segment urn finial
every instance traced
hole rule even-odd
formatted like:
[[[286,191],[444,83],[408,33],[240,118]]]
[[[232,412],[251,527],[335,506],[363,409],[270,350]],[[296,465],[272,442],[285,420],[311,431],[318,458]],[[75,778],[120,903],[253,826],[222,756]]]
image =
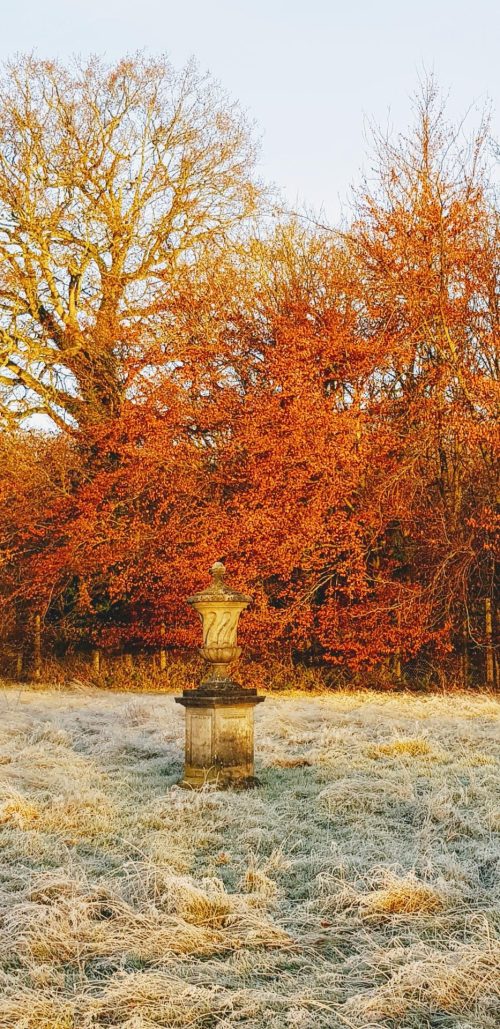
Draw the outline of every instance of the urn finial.
[[[220,561],[216,561],[212,566],[210,570],[211,575],[213,580],[213,586],[215,589],[222,588],[226,572],[226,566]]]

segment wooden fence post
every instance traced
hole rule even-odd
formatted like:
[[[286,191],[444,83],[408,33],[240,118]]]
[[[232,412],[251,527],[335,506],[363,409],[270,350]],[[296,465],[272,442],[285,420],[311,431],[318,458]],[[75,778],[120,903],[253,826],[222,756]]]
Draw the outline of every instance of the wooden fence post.
[[[39,680],[41,676],[41,617],[39,613],[35,613],[34,621],[33,648],[33,677],[35,680]]]
[[[166,628],[164,623],[162,623],[161,628],[161,647],[159,653],[159,660],[160,672],[164,672],[166,670],[167,662],[166,655],[166,651],[164,647],[164,641],[166,632]]]
[[[96,648],[92,652],[92,668],[93,674],[98,675],[100,674],[101,659],[100,650]]]

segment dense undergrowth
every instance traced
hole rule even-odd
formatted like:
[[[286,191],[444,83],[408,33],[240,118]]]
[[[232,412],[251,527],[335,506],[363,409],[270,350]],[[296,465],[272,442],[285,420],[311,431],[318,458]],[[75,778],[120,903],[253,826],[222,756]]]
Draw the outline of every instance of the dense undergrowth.
[[[21,672],[17,671],[15,657],[6,651],[0,659],[0,673],[8,683],[32,683],[37,689],[56,688],[95,687],[103,689],[137,692],[173,692],[191,688],[199,683],[206,669],[204,662],[197,655],[167,654],[165,668],[161,669],[158,654],[101,656],[99,672],[94,669],[91,654],[69,655],[59,659],[47,657],[41,663],[39,679],[35,678],[30,661],[26,662]],[[266,661],[249,659],[240,662],[232,672],[236,681],[270,692],[322,692],[326,690],[363,689],[390,691],[434,692],[438,690],[454,691],[465,688],[459,674],[447,675],[437,666],[430,663],[410,671],[396,671],[389,662],[355,673],[345,668],[324,664],[308,665],[281,658]],[[480,678],[473,683],[469,681],[467,688],[474,692],[485,687]]]

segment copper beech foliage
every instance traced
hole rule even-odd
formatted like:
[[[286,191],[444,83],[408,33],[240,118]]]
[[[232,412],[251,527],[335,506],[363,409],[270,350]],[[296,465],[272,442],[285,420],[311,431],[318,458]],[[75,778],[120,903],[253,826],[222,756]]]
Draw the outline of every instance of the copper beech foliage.
[[[2,164],[0,198],[7,227],[0,230],[4,412],[7,422],[34,409],[52,415],[56,434],[7,428],[2,438],[3,473],[0,481],[1,589],[5,635],[19,636],[34,610],[42,611],[46,634],[59,646],[96,644],[112,649],[194,645],[198,632],[182,600],[203,582],[214,558],[224,557],[236,582],[256,597],[241,629],[256,657],[277,653],[400,678],[405,670],[446,669],[466,682],[472,673],[493,685],[498,464],[499,217],[488,169],[488,136],[484,126],[469,144],[448,125],[431,82],[417,103],[415,126],[407,138],[376,140],[377,175],[357,193],[350,224],[341,232],[288,215],[271,224],[259,210],[264,194],[252,176],[250,137],[236,110],[190,68],[179,77],[163,62],[126,62],[111,71],[94,62],[77,73],[30,59],[18,65],[0,104]]]

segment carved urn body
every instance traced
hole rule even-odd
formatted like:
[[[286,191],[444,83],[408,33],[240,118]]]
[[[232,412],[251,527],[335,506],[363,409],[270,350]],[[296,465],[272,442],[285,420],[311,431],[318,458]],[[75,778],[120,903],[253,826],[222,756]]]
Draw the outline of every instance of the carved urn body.
[[[199,615],[202,624],[203,642],[200,652],[209,664],[209,671],[202,681],[201,687],[224,689],[236,687],[228,675],[229,666],[238,660],[242,650],[237,644],[237,630],[240,614],[251,602],[251,598],[230,589],[224,582],[225,568],[222,563],[218,562],[211,567],[212,584],[204,591],[188,598],[188,602]]]
[[[255,785],[254,764],[253,712],[255,705],[263,701],[255,689],[243,688],[230,678],[229,668],[240,657],[241,649],[237,644],[237,630],[240,613],[251,603],[251,598],[233,590],[224,582],[225,567],[219,561],[211,568],[212,582],[207,589],[189,598],[188,602],[198,614],[202,623],[203,643],[200,651],[210,667],[197,689],[183,691],[183,695],[175,700],[186,708],[185,768],[182,785],[196,787],[211,781],[222,787],[233,785],[247,786]]]

